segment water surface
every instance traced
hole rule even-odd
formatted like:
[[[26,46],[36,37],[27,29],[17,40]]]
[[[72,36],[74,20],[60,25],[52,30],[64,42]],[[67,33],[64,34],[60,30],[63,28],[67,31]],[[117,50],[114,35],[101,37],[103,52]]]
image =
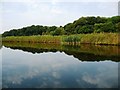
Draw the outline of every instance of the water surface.
[[[2,87],[5,88],[117,88],[118,86],[118,70],[119,56],[117,50],[119,51],[119,47],[113,46],[109,47],[87,46],[76,47],[64,46],[56,46],[58,45],[53,46],[47,45],[48,46],[43,45],[43,47],[39,46],[31,45],[16,45],[18,44],[12,45],[7,45],[7,44],[2,47],[2,68],[2,76],[3,74],[2,81]],[[94,47],[93,49],[90,47]],[[110,53],[108,52],[113,51]]]

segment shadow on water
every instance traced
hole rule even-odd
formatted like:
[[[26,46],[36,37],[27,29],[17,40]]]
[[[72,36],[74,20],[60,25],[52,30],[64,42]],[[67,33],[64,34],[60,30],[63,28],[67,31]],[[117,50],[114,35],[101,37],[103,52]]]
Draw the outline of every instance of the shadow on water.
[[[55,44],[50,44],[30,43],[2,43],[5,47],[13,49],[13,50],[2,48],[3,52],[2,73],[2,87],[5,88],[57,88],[94,88],[111,88],[118,87],[118,66],[119,60],[118,58],[120,57],[118,54],[120,50],[120,47],[114,46],[101,46],[87,45],[75,46],[77,47],[59,45]],[[94,61],[103,61],[101,62],[92,62]],[[89,61],[87,62],[80,62],[82,61]],[[104,61],[106,60],[112,60],[110,61]],[[73,57],[68,57],[70,56],[75,56]],[[24,53],[24,52],[28,52],[29,53]],[[47,52],[45,53],[42,52]]]
[[[120,46],[105,46],[101,45],[103,46],[97,45],[90,45],[86,44],[78,46],[69,46],[54,44],[48,44],[32,43],[3,43],[4,46],[8,48],[15,49],[13,50],[18,49],[26,52],[30,52],[34,54],[36,53],[51,52],[56,52],[58,51],[66,53],[68,55],[72,55],[76,58],[82,61],[98,61],[111,60],[117,62],[119,62],[120,60],[120,56],[119,54],[120,50]]]

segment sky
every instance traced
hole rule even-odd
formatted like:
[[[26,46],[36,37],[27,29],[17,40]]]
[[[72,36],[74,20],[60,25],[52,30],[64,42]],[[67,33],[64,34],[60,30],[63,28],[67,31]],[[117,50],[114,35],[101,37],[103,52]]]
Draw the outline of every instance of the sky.
[[[28,26],[35,25],[54,26],[52,25],[59,26],[64,26],[65,24],[73,22],[73,21],[78,19],[83,16],[99,16],[110,17],[118,15],[118,1],[120,0],[23,0],[1,0],[0,3],[0,33],[3,33],[4,31],[8,31],[12,29],[16,29]]]

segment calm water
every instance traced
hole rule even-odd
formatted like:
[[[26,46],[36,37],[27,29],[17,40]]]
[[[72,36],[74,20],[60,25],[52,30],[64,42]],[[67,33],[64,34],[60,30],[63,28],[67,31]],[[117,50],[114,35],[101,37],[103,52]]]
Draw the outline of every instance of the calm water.
[[[50,49],[50,47],[48,48],[41,48],[25,47],[21,47],[24,45],[18,46],[6,45],[6,47],[3,46],[1,49],[2,51],[2,87],[5,88],[117,88],[118,86],[118,65],[119,61],[118,59],[119,55],[117,53],[113,52],[110,53],[106,51],[102,53],[102,47],[100,47],[99,51],[97,51],[97,47],[94,46],[96,52],[91,52],[90,54],[90,50],[87,49],[83,50],[79,48],[81,47],[69,47],[65,46],[63,50],[63,48],[59,47],[59,49],[54,48]],[[110,49],[106,48],[104,49],[107,50],[112,49],[109,51],[113,51],[113,48],[115,52],[116,47],[109,48]]]

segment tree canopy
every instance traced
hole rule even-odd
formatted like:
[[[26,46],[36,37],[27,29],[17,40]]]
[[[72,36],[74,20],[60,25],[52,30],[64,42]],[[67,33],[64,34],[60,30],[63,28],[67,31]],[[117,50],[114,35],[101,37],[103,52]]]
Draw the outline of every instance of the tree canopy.
[[[99,17],[101,16],[96,17],[90,16],[92,17],[82,17],[77,20],[76,19],[73,23],[69,23],[64,26],[56,27],[58,26],[49,26],[35,25],[24,27],[20,29],[15,29],[8,31],[4,32],[2,35],[3,37],[10,36],[24,36],[39,35],[63,35],[78,34],[96,33],[105,32],[120,32],[120,16],[114,16],[110,18],[109,16],[109,18],[105,17]]]

